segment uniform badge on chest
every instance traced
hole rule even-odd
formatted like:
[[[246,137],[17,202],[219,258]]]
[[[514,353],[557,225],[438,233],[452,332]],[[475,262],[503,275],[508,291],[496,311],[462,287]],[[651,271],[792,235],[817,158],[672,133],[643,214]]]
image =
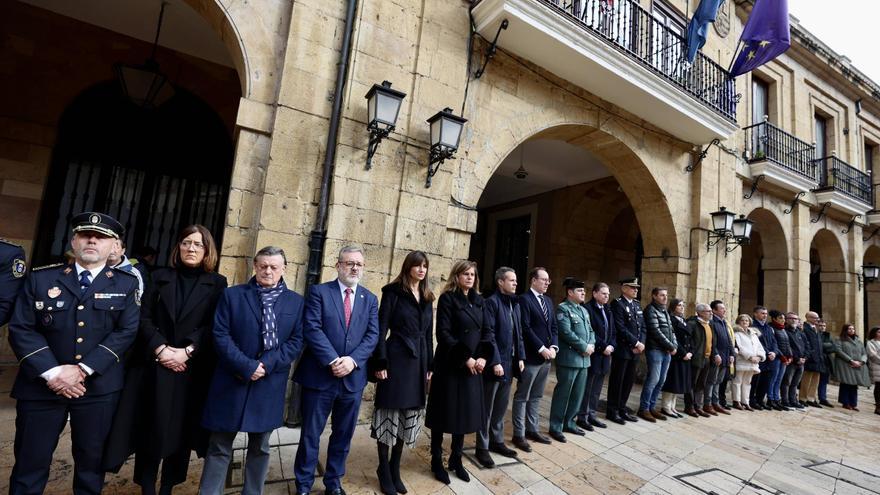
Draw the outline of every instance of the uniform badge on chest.
[[[52,299],[56,298],[60,296],[62,291],[59,287],[56,286],[51,288],[47,291],[47,295]]]
[[[35,301],[35,309],[38,310],[42,310],[44,307],[44,302],[42,301]]]

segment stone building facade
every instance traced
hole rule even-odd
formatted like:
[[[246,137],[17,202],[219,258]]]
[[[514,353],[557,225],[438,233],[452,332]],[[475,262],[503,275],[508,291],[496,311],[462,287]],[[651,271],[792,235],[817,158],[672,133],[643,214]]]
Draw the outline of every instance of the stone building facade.
[[[368,264],[365,284],[375,291],[395,276],[407,251],[420,248],[430,254],[432,284],[440,286],[455,259],[478,259],[484,280],[501,262],[515,266],[522,281],[531,266],[548,266],[558,299],[563,276],[577,276],[590,283],[639,274],[645,288],[662,285],[690,304],[721,298],[733,310],[748,311],[757,303],[799,312],[818,308],[836,329],[843,323],[880,317],[880,294],[860,277],[863,263],[880,263],[880,214],[875,216],[871,169],[880,137],[880,88],[793,20],[791,49],[777,60],[731,83],[724,77],[752,2],[728,0],[695,65],[682,64],[679,34],[696,3],[679,0],[556,0],[359,0],[354,13],[329,196],[320,279],[333,277],[336,250],[351,241],[366,246]],[[234,284],[247,281],[251,254],[267,243],[282,246],[288,254],[288,284],[304,291],[310,254],[309,239],[316,226],[337,75],[346,36],[347,1],[295,0],[173,0],[168,5],[167,24],[155,57],[173,84],[211,109],[230,150],[200,161],[199,155],[214,152],[210,134],[204,131],[183,160],[167,134],[153,133],[144,148],[170,148],[135,166],[141,150],[115,149],[122,159],[76,150],[105,169],[120,165],[92,190],[72,193],[72,153],[60,144],[85,139],[67,128],[91,128],[65,115],[83,93],[114,80],[113,63],[138,63],[149,55],[158,0],[137,0],[114,16],[98,0],[69,4],[53,0],[2,0],[2,79],[0,129],[0,209],[6,213],[0,235],[26,244],[35,263],[51,262],[63,240],[63,214],[98,197],[130,218],[134,245],[165,242],[179,224],[212,216],[200,203],[220,204],[221,270]],[[368,144],[366,92],[384,79],[406,94],[394,132],[379,145],[370,170],[364,170]],[[446,107],[467,118],[457,155],[442,164],[430,187],[425,187],[430,141],[426,119]],[[723,241],[707,247],[712,213],[722,206],[755,221],[752,243],[741,247]],[[480,78],[473,77],[497,33],[498,49]],[[206,117],[175,133],[176,138],[210,126]],[[154,162],[168,159],[176,164],[156,176]],[[121,169],[142,171],[121,182]],[[136,189],[153,174],[153,190]],[[180,193],[172,198],[168,184],[179,184]],[[150,212],[170,220],[150,223]]]

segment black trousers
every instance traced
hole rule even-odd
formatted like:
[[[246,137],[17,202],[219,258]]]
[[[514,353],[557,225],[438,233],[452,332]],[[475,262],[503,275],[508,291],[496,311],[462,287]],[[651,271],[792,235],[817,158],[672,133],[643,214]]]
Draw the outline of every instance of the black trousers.
[[[750,406],[756,402],[757,393],[757,389],[760,379],[761,372],[757,374],[753,375],[751,380],[750,387],[751,385],[750,391],[750,395],[748,401]]]
[[[719,386],[718,394],[719,400],[719,404],[723,406],[727,405],[726,396],[727,387],[729,382],[730,377],[730,373],[728,373]]]
[[[15,463],[11,474],[9,491],[10,495],[43,493],[48,479],[52,458],[60,436],[70,415],[72,452],[74,467],[73,493],[77,495],[99,495],[103,488],[105,474],[102,468],[102,459],[104,444],[112,422],[119,396],[118,392],[99,396],[74,399],[34,400],[18,400],[16,404],[16,428],[14,448]]]
[[[162,466],[161,484],[171,486],[186,482],[191,451],[190,446],[182,446],[179,450],[166,457],[161,459],[153,452],[146,450],[136,452],[133,481],[142,486],[155,485],[159,469],[160,461]]]
[[[636,359],[622,359],[615,356],[612,360],[608,383],[607,404],[606,415],[611,416],[618,414],[623,414],[632,389],[637,361]]]

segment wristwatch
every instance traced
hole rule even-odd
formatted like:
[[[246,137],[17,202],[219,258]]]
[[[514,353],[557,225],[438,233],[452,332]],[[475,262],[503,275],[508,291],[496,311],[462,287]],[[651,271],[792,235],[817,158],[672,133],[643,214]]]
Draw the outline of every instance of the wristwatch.
[[[187,356],[187,357],[192,358],[192,356],[195,351],[195,347],[191,344],[185,348],[185,352]]]

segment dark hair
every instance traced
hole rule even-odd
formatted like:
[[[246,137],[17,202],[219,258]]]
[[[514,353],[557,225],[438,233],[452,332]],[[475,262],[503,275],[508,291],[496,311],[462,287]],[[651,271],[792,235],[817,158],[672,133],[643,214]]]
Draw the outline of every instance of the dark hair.
[[[769,311],[769,316],[772,320],[778,318],[779,316],[783,316],[783,314],[780,310],[773,309]]]
[[[279,247],[273,246],[265,246],[258,251],[253,258],[253,262],[256,263],[258,258],[262,256],[273,256],[280,255],[282,258],[285,266],[287,262],[285,253],[283,249]]]
[[[412,280],[410,277],[410,272],[413,267],[424,264],[427,270],[429,266],[429,261],[427,255],[421,251],[411,251],[405,258],[402,265],[400,273],[392,282],[399,284],[406,290],[410,289]],[[427,276],[422,280],[418,282],[420,297],[424,301],[430,302],[434,300],[434,295],[430,288]]]
[[[515,269],[505,266],[501,266],[496,270],[494,275],[494,279],[497,285],[497,282],[506,278],[506,274],[512,272],[515,274]]]
[[[452,291],[461,290],[458,281],[458,276],[470,269],[474,269],[474,284],[471,290],[478,294],[480,293],[479,288],[479,282],[478,267],[476,261],[466,260],[459,260],[452,265],[449,276],[442,290],[443,293]]]
[[[604,288],[608,288],[610,289],[607,283],[602,282],[598,282],[594,284],[592,288],[592,292],[597,292]]]
[[[663,286],[659,287],[653,287],[651,293],[652,297],[657,295],[662,291],[667,291],[668,293],[668,289],[665,287],[661,287]]]
[[[218,253],[215,242],[212,235],[208,229],[202,225],[198,224],[193,224],[182,229],[178,234],[177,241],[172,249],[170,263],[172,267],[178,267],[178,264],[182,264],[182,260],[180,257],[180,245],[186,237],[195,233],[201,234],[205,252],[201,265],[202,269],[206,272],[211,272],[215,271],[218,261]]]
[[[714,300],[710,302],[710,307],[713,311],[720,305],[724,304],[723,301],[719,300]]]
[[[851,327],[855,328],[853,324],[849,323],[844,323],[842,327],[841,332],[839,336],[840,340],[846,338],[847,340],[851,340],[848,334],[848,328]]]
[[[766,306],[758,305],[753,308],[753,313],[755,313],[762,310],[767,310]]]
[[[669,302],[668,307],[671,311],[672,310],[680,304],[684,302],[682,299],[674,298]]]
[[[549,273],[546,268],[540,266],[536,266],[530,270],[528,276],[529,282],[530,284],[533,279],[537,279],[539,271],[545,271],[548,275],[549,276]]]
[[[878,332],[879,330],[880,332],[880,327],[875,326],[871,328],[869,332],[868,339],[871,340],[875,339]]]

